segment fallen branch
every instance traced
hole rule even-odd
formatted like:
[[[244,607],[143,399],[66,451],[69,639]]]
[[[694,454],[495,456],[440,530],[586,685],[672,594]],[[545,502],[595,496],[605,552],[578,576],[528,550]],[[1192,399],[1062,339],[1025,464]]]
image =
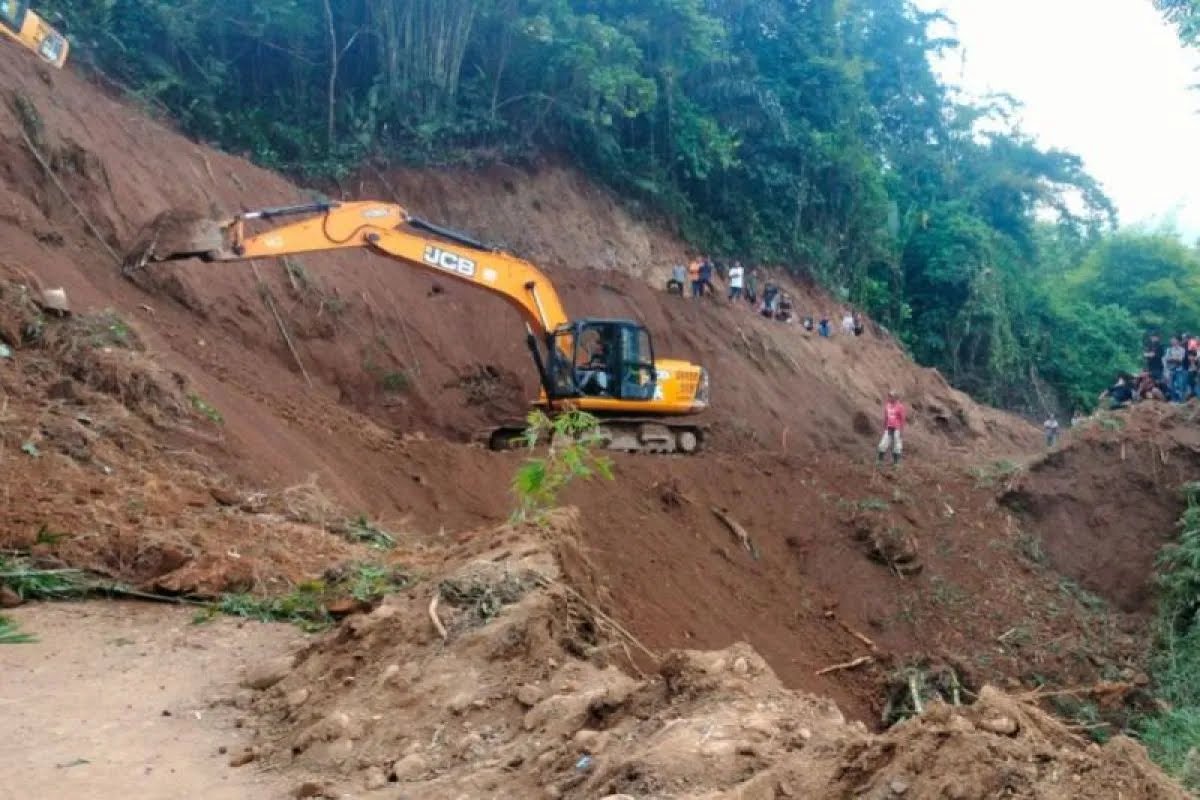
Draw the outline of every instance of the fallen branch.
[[[614,619],[606,614],[589,601],[581,594],[567,584],[538,575],[536,579],[545,587],[558,586],[581,603],[591,613],[596,617],[607,624],[636,647],[656,664],[660,662],[660,657]]]
[[[713,506],[711,509],[713,514],[731,531],[738,540],[741,545],[749,552],[756,561],[760,556],[750,537],[746,529],[719,507]]]
[[[854,629],[840,619],[835,617],[837,624],[847,633],[868,647],[873,653],[878,651],[877,645],[869,637]]]
[[[913,705],[914,714],[920,716],[923,712],[923,705],[921,701],[920,694],[917,681],[918,677],[918,673],[914,670],[909,673],[908,678],[908,684]]]
[[[439,601],[439,596],[436,592],[429,603],[428,612],[431,622],[443,641],[448,640],[448,632],[438,616],[437,609]]]
[[[1061,690],[1047,691],[1037,690],[1014,696],[1025,702],[1031,702],[1043,699],[1064,696],[1098,696],[1111,695],[1128,692],[1133,688],[1133,684],[1125,682],[1107,682],[1103,681],[1091,686],[1083,687],[1075,687]]]
[[[165,595],[140,591],[117,585],[104,585],[92,588],[93,593],[106,595],[112,597],[132,599],[177,605],[188,605],[209,608],[219,608],[219,604],[208,601],[173,595]]]
[[[1070,731],[1089,731],[1104,728],[1109,728],[1113,727],[1112,723],[1104,722],[1097,722],[1099,723],[1085,724],[1073,724],[1063,726]]]
[[[271,312],[276,322],[284,340],[291,354],[309,387],[314,386],[311,378],[299,356],[298,352],[275,305],[268,286],[262,280],[255,263],[251,262],[252,271],[261,288],[261,296]]]
[[[848,662],[832,665],[816,672],[815,676],[822,676],[836,672],[855,669],[874,662],[874,657],[869,655],[860,657]]]
[[[117,266],[121,266],[123,261],[99,231],[88,216],[69,193],[48,162],[23,129],[18,128],[18,132],[27,148],[39,164],[91,233],[110,255]]]

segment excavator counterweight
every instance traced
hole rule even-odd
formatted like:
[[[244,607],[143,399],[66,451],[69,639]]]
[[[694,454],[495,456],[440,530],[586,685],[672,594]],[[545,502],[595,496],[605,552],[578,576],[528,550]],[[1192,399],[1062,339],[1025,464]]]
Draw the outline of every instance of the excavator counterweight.
[[[709,378],[705,369],[685,361],[655,358],[650,332],[632,319],[570,319],[551,280],[534,265],[452,229],[416,217],[400,206],[379,201],[342,202],[324,202],[247,211],[222,220],[170,210],[148,224],[127,254],[124,266],[127,273],[155,262],[196,258],[208,262],[233,262],[343,249],[362,249],[395,262],[465,282],[502,297],[521,314],[541,389],[534,405],[552,413],[565,408],[584,410],[600,418],[600,438],[608,448],[627,452],[694,453],[701,448],[705,431],[698,423],[684,419],[708,408]],[[522,420],[490,430],[485,438],[492,449],[506,449],[521,441],[526,428]],[[249,235],[247,225],[294,217],[303,218]]]

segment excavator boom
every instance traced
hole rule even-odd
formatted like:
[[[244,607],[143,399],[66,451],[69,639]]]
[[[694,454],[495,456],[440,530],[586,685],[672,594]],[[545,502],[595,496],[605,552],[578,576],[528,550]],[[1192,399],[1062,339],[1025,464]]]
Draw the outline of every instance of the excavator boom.
[[[701,444],[702,429],[694,423],[672,422],[669,418],[693,415],[708,407],[708,377],[703,368],[680,360],[655,360],[649,334],[640,324],[628,320],[570,319],[551,280],[533,264],[484,244],[460,232],[428,222],[391,203],[360,201],[343,203],[325,202],[248,211],[221,222],[167,211],[148,226],[126,258],[126,270],[142,268],[149,262],[197,258],[210,262],[242,261],[348,249],[363,249],[399,263],[470,284],[500,296],[522,315],[542,390],[537,405],[553,410],[565,405],[601,416],[601,436],[615,450],[694,453]],[[520,439],[522,423],[500,427],[489,435],[489,443],[498,449]],[[271,222],[298,216],[305,218],[249,235],[248,223]]]

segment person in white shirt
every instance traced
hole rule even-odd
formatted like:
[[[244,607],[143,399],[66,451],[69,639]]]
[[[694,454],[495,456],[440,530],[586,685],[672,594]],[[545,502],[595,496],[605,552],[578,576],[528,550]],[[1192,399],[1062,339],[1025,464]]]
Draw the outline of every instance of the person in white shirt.
[[[740,262],[736,262],[728,269],[729,287],[729,301],[732,302],[740,298],[744,289],[744,284],[745,272]]]
[[[853,335],[855,331],[855,323],[853,314],[847,309],[844,313],[841,325],[843,333],[847,335]]]

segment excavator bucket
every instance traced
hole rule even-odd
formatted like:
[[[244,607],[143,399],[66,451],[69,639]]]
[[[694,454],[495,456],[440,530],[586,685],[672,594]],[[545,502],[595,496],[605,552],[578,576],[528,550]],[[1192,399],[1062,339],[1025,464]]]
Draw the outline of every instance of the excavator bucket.
[[[144,227],[126,253],[123,260],[123,270],[127,274],[140,269],[150,263],[194,258],[211,259],[225,250],[227,246],[227,233],[230,223],[230,219],[220,219],[193,212],[170,210],[160,214]]]

